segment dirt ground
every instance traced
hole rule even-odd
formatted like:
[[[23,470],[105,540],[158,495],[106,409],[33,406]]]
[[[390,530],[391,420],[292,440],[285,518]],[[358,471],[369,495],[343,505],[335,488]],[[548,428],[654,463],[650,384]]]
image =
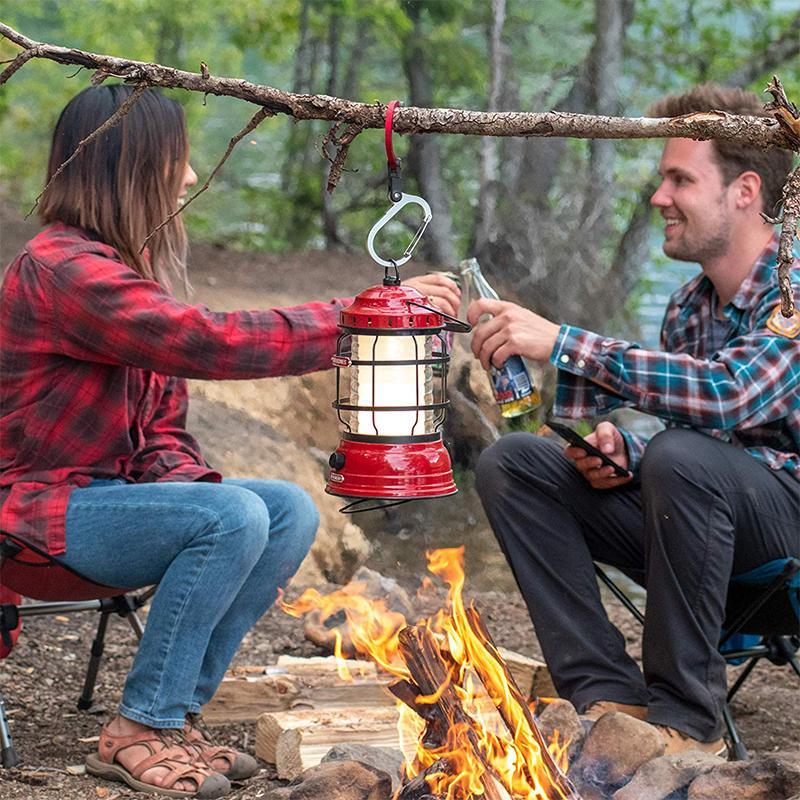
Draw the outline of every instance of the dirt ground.
[[[0,800],[83,800],[135,796],[120,784],[105,784],[83,775],[70,774],[94,748],[99,727],[113,712],[134,653],[134,639],[122,620],[112,622],[95,694],[96,707],[87,713],[76,710],[96,618],[90,614],[69,617],[29,619],[12,656],[0,663],[0,683],[22,767],[0,772]],[[416,589],[422,572],[421,551],[426,547],[467,542],[467,595],[474,598],[498,644],[525,654],[541,656],[525,607],[490,533],[474,491],[467,488],[445,505],[423,504],[364,524],[375,546],[369,565]],[[317,252],[285,255],[241,253],[200,244],[193,249],[193,280],[200,300],[220,309],[277,305],[356,292],[380,278],[379,270],[366,257]],[[789,748],[800,743],[800,692],[788,669],[758,666],[732,707],[743,738],[752,751],[762,753]],[[317,647],[304,639],[301,624],[274,608],[252,629],[234,663],[266,664],[282,654],[305,656],[322,654]],[[37,228],[0,203],[0,262],[6,263]],[[226,431],[195,431],[202,442],[221,435],[228,446],[246,454],[254,447],[245,425],[237,425],[234,414]],[[229,795],[236,800],[256,800],[279,783],[268,766],[262,772]],[[608,615],[624,632],[635,657],[640,653],[637,625],[618,604],[610,602]],[[252,752],[254,744],[254,725],[237,725],[219,729],[220,739]],[[308,436],[307,422],[300,413],[284,433],[302,440]]]

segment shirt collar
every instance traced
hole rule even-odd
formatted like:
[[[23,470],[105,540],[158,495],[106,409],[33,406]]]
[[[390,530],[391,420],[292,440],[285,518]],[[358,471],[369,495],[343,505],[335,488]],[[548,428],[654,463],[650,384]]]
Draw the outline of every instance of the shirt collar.
[[[772,267],[775,263],[779,242],[779,233],[775,230],[769,241],[757,259],[753,267],[740,285],[730,304],[741,310],[751,306],[765,284],[774,280]]]
[[[764,285],[773,279],[772,274],[779,243],[779,233],[775,230],[764,249],[758,257],[754,265],[739,287],[729,304],[741,310],[750,307]],[[677,290],[675,294],[675,300],[681,307],[687,305],[696,305],[701,297],[707,297],[714,289],[713,285],[706,275],[701,272]]]

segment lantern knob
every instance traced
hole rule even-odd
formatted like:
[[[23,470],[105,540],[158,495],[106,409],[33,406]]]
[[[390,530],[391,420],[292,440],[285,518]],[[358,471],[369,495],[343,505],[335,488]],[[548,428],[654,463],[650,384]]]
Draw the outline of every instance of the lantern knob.
[[[329,465],[333,470],[338,471],[344,466],[345,462],[345,458],[344,454],[338,451],[334,451],[331,455],[329,459]]]

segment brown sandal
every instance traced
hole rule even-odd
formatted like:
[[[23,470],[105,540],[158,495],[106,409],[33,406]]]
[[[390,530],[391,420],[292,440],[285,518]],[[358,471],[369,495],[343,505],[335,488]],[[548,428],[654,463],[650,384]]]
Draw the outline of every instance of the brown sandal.
[[[183,734],[187,742],[194,747],[203,763],[215,771],[225,776],[230,780],[240,781],[249,778],[258,771],[259,765],[255,758],[245,753],[237,751],[231,747],[215,745],[206,727],[198,718],[189,716],[183,729]],[[228,765],[222,769],[213,766],[212,761],[222,758]]]
[[[175,798],[197,798],[201,800],[211,800],[225,796],[230,790],[230,784],[227,778],[193,759],[189,751],[170,739],[170,732],[153,730],[127,735],[112,735],[104,727],[101,731],[98,754],[89,755],[86,760],[87,773],[109,780],[122,781],[135,790]],[[151,754],[142,760],[130,771],[115,761],[118,752],[133,745],[143,745]],[[170,769],[160,785],[145,782],[139,779],[147,770],[159,766]],[[172,789],[179,780],[192,781],[197,788],[193,791]]]

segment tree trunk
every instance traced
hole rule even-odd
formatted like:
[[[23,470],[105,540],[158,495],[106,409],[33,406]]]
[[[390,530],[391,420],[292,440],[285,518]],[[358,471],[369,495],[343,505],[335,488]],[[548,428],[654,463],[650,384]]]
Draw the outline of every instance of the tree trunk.
[[[474,246],[470,248],[470,252],[478,252],[484,249],[496,229],[496,211],[498,190],[500,182],[499,143],[495,140],[487,137],[482,141],[480,183],[477,214],[474,238]],[[502,41],[502,33],[505,21],[506,7],[506,0],[492,0],[492,19],[489,35],[490,66],[491,74],[487,111],[498,110],[503,82],[505,50]]]
[[[435,264],[452,267],[458,260],[453,241],[452,220],[450,211],[449,190],[445,187],[441,172],[440,144],[435,137],[417,137],[411,140],[407,162],[406,177],[409,173],[415,180],[419,192],[431,205],[433,220],[422,242],[427,258]],[[410,103],[415,106],[433,107],[432,80],[428,66],[425,37],[421,22],[422,9],[415,3],[404,9],[414,25],[403,49],[403,66],[408,81]]]
[[[595,113],[612,115],[616,113],[619,101],[617,88],[620,78],[624,30],[621,4],[616,0],[595,0],[595,40],[590,57],[593,78],[592,87],[592,109]],[[594,140],[589,143],[590,153],[588,173],[582,213],[584,234],[592,241],[604,241],[611,229],[611,208],[613,175],[616,144],[610,140]]]
[[[330,15],[328,31],[327,53],[328,63],[328,75],[326,93],[331,96],[336,96],[337,92],[340,39],[341,17],[335,8]],[[343,243],[338,230],[337,217],[333,205],[333,194],[327,191],[327,174],[323,171],[321,188],[322,208],[322,225],[325,242],[325,250],[339,249]]]

